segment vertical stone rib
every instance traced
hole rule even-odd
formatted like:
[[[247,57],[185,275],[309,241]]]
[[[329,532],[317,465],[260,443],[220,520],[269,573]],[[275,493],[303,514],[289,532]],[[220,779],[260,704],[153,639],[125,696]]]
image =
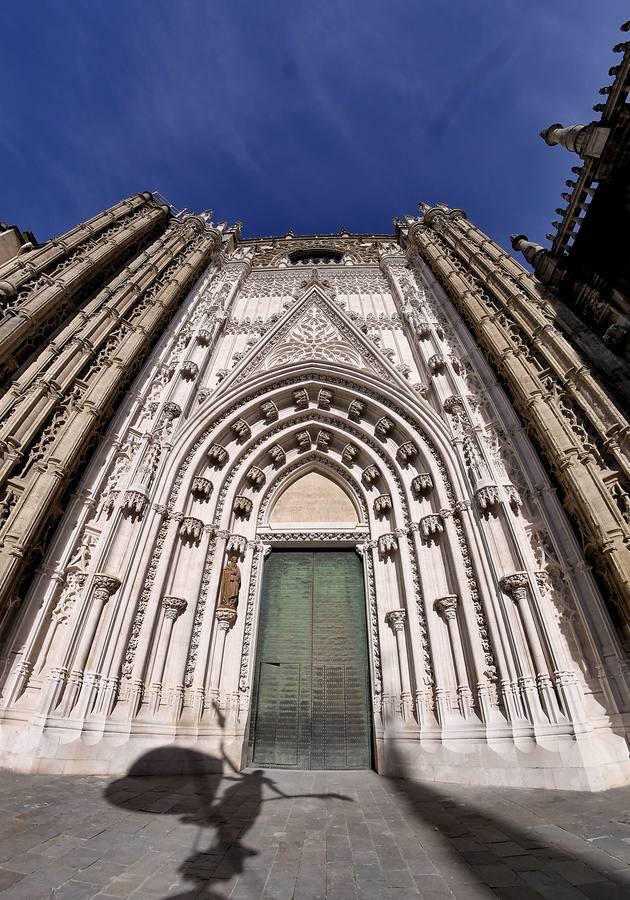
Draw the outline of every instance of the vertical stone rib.
[[[504,384],[535,442],[550,462],[556,478],[565,493],[565,504],[578,529],[581,542],[607,587],[608,600],[618,607],[626,632],[630,634],[630,527],[610,488],[613,483],[626,488],[628,472],[627,446],[630,426],[600,385],[595,381],[574,348],[543,314],[545,303],[534,280],[478,229],[462,225],[462,213],[441,207],[424,210],[424,218],[409,227],[409,243],[426,262],[471,329]]]

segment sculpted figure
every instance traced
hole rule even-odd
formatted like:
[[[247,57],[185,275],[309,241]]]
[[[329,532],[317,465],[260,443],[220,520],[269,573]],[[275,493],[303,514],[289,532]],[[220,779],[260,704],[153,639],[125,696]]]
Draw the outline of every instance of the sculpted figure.
[[[234,558],[230,557],[226,565],[223,569],[219,604],[220,608],[236,610],[238,602],[238,597],[241,581],[241,575],[239,566]]]

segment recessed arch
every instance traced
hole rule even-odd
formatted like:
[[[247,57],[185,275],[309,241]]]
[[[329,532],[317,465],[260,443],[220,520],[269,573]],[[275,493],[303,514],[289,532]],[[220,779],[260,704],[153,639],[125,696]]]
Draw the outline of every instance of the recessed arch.
[[[286,527],[308,528],[317,526],[340,527],[355,527],[361,523],[361,514],[355,499],[326,466],[322,467],[313,462],[303,468],[301,467],[287,483],[283,484],[269,505],[264,523],[273,528]]]

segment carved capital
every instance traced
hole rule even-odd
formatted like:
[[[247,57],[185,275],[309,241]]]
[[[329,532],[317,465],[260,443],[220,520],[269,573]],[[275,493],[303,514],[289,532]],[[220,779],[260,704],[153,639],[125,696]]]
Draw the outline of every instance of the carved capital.
[[[434,607],[447,621],[455,619],[458,605],[458,599],[457,595],[451,594],[435,600]]]
[[[527,596],[529,584],[529,578],[526,572],[521,571],[502,577],[499,582],[501,590],[513,598],[516,602],[527,601]]]
[[[384,618],[394,633],[402,632],[403,631],[407,615],[405,610],[401,609],[397,609],[388,612]]]
[[[236,610],[223,608],[219,607],[215,612],[215,618],[221,631],[227,632],[232,627],[236,620],[237,616]]]
[[[103,573],[99,573],[94,576],[93,582],[94,598],[101,601],[102,603],[106,603],[111,595],[117,591],[121,584],[119,578]]]
[[[167,619],[175,620],[187,609],[187,601],[184,599],[172,596],[164,596],[161,601],[164,612],[164,617]]]

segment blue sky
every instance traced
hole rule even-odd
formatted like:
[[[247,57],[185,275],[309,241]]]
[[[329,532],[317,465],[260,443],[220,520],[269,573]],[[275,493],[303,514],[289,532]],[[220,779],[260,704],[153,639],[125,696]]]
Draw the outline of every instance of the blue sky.
[[[307,0],[4,0],[0,13],[2,52],[0,151],[0,219],[34,231],[40,241],[65,230],[125,196],[143,190],[159,190],[177,207],[214,210],[216,220],[243,221],[243,235],[334,232],[341,227],[360,232],[391,232],[393,217],[416,211],[419,200],[462,206],[478,225],[503,244],[513,230],[544,241],[574,158],[559,148],[547,149],[537,132],[548,124],[590,121],[609,67],[618,60],[611,47],[624,38],[617,29],[628,16],[627,0]]]

